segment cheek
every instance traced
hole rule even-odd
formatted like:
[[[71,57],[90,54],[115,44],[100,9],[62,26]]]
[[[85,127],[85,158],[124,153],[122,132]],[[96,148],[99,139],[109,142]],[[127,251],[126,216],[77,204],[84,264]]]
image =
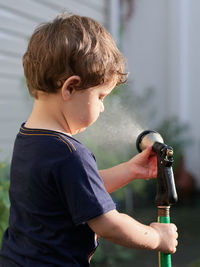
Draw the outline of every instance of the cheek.
[[[100,110],[100,106],[98,102],[92,104],[91,105],[89,101],[88,103],[84,110],[83,109],[80,115],[80,120],[85,124],[88,126],[89,125],[96,121],[99,116]]]

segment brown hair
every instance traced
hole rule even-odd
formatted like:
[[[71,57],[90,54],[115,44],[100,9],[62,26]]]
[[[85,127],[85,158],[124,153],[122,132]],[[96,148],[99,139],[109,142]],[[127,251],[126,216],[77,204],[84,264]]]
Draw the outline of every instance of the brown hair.
[[[37,97],[37,90],[52,93],[57,92],[62,86],[66,79],[73,75],[80,76],[81,82],[76,89],[86,89],[90,87],[98,85],[111,80],[113,76],[117,76],[117,85],[126,81],[127,76],[124,72],[124,61],[123,57],[117,48],[109,32],[102,26],[91,18],[62,13],[51,22],[39,25],[34,32],[29,41],[27,50],[23,57],[23,64],[27,85],[32,96]]]

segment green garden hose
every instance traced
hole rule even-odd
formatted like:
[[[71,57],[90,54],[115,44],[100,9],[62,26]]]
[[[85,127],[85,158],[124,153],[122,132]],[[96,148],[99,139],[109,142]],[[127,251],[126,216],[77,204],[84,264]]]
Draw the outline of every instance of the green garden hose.
[[[158,222],[161,223],[170,223],[170,221],[169,210],[170,206],[166,207],[158,207]],[[163,253],[164,252],[159,252],[158,255],[159,267],[170,267],[172,266],[171,261],[171,254]]]

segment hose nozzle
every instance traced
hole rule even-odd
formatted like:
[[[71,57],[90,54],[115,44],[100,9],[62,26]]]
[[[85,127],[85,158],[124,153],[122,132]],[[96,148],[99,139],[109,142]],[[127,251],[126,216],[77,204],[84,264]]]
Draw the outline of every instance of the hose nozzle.
[[[158,132],[151,130],[145,130],[139,135],[136,141],[136,146],[139,152],[141,152],[145,149],[150,145],[151,145],[152,147],[155,142],[164,143],[164,141],[162,137]]]
[[[149,146],[152,146],[152,150],[157,154],[157,193],[155,201],[156,206],[169,206],[177,202],[177,195],[174,180],[173,172],[172,168],[173,158],[173,148],[165,144],[164,145],[164,141],[162,137],[158,132],[150,130],[146,130],[141,133],[138,137],[136,141],[136,146],[139,152],[141,152]]]

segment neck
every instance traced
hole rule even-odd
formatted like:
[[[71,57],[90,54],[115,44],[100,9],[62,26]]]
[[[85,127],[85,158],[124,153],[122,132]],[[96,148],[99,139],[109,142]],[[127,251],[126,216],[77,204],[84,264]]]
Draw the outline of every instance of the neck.
[[[53,96],[51,94],[47,95],[41,96],[37,99],[35,99],[33,108],[32,112],[27,121],[25,125],[26,127],[30,128],[34,128],[47,129],[62,132],[68,135],[72,135],[66,119],[62,111],[62,102],[59,97],[59,95],[53,95]]]

